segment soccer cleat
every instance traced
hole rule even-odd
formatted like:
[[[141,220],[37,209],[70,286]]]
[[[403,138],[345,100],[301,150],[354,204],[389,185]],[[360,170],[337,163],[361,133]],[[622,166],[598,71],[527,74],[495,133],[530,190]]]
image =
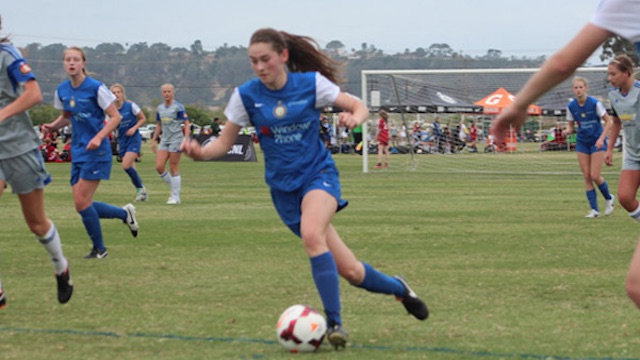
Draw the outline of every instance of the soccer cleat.
[[[606,202],[605,215],[608,216],[612,214],[614,210],[615,197],[612,194],[610,199],[605,201]]]
[[[99,259],[107,257],[108,255],[107,249],[105,249],[101,251],[95,248],[92,248],[89,254],[85,255],[84,258],[87,259],[92,259],[94,258]]]
[[[171,205],[176,205],[181,203],[180,199],[173,196],[169,197],[167,202],[165,203]]]
[[[135,217],[135,208],[132,204],[128,204],[122,207],[126,211],[127,215],[125,222],[129,228],[133,237],[137,237],[139,226],[137,221]]]
[[[401,301],[408,313],[420,320],[426,320],[429,315],[428,307],[417,295],[409,286],[405,279],[401,276],[395,276],[394,278],[401,282],[405,289],[405,295],[402,297],[397,297],[397,301]]]
[[[330,344],[337,350],[340,348],[345,348],[346,346],[348,336],[342,325],[336,324],[329,327],[327,331],[327,338]]]
[[[6,302],[6,298],[4,293],[3,290],[0,289],[0,309],[4,308],[7,304]]]
[[[62,304],[67,303],[70,299],[72,295],[73,291],[73,284],[70,278],[69,270],[67,266],[67,268],[62,274],[56,275],[58,296],[58,301]]]
[[[142,187],[144,188],[137,188],[136,191],[135,202],[143,202],[148,200],[148,193],[146,192],[146,188]]]
[[[599,218],[601,216],[600,212],[593,209],[584,217],[590,219]]]

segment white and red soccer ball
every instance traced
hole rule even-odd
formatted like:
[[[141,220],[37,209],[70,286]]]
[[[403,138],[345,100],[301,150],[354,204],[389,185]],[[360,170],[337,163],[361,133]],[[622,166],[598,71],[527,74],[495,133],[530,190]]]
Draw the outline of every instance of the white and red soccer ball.
[[[280,317],[277,324],[277,337],[279,342],[292,353],[303,352],[311,352],[316,350],[321,344],[325,336],[327,328],[326,320],[318,311],[311,307],[306,305],[293,305],[285,310]]]

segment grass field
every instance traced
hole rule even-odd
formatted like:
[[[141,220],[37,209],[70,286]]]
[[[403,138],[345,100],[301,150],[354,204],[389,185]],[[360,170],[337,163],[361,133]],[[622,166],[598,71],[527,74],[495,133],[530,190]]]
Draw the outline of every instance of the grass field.
[[[275,340],[275,323],[282,309],[299,302],[322,308],[310,275],[310,265],[298,240],[282,225],[273,208],[263,177],[262,159],[257,163],[221,163],[193,162],[185,158],[182,163],[183,190],[181,206],[165,206],[169,191],[153,169],[153,156],[146,145],[142,162],[137,165],[150,193],[150,201],[136,205],[141,228],[138,238],[131,238],[127,227],[115,219],[101,221],[110,256],[103,260],[84,260],[91,245],[72,202],[67,163],[47,166],[55,181],[47,187],[47,211],[59,228],[76,287],[72,300],[64,306],[57,304],[51,265],[45,252],[26,229],[16,197],[8,192],[1,198],[0,270],[9,305],[0,312],[0,359],[284,359],[304,357],[354,359],[640,359],[640,315],[625,295],[623,282],[640,229],[619,206],[612,216],[593,220],[583,219],[588,209],[574,154],[535,154],[535,158],[501,155],[420,156],[415,171],[407,171],[408,155],[394,155],[388,170],[363,174],[360,156],[336,154],[345,196],[352,204],[335,218],[334,225],[359,258],[390,274],[403,274],[430,306],[432,316],[425,322],[415,321],[392,297],[367,293],[342,282],[343,316],[351,344],[345,352],[336,353],[325,344],[315,355],[289,354]],[[95,199],[122,206],[133,199],[134,190],[116,162],[110,180],[101,184]],[[545,175],[444,171],[458,161],[472,161],[487,169],[538,166],[555,174]],[[615,194],[618,180],[617,171],[610,171],[606,177]]]

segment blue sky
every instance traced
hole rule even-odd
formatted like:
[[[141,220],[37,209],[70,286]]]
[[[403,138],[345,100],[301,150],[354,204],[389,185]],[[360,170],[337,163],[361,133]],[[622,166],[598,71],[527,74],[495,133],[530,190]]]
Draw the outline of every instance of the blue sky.
[[[0,12],[3,22],[2,34],[12,34],[14,43],[19,46],[35,42],[43,44],[62,43],[66,45],[93,46],[105,42],[117,42],[123,44],[163,42],[173,47],[188,47],[196,40],[200,40],[207,51],[225,45],[246,45],[252,32],[260,27],[270,27],[313,37],[323,46],[330,41],[339,40],[349,49],[359,49],[362,43],[372,44],[388,53],[402,52],[406,49],[426,48],[435,43],[447,43],[455,50],[471,55],[483,55],[489,48],[500,50],[506,55],[534,57],[553,53],[574,35],[592,15],[600,0],[496,0],[490,1],[456,0],[441,1],[429,0],[297,0],[273,0],[269,1],[241,0],[223,2],[206,0],[125,0],[95,1],[68,0],[23,2],[11,0],[3,2]]]

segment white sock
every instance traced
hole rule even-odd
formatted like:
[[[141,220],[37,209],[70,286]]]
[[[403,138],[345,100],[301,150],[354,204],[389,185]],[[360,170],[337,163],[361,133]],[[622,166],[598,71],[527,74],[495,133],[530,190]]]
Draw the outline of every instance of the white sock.
[[[173,194],[175,198],[180,199],[181,185],[181,176],[179,175],[172,177],[172,194]]]
[[[42,238],[37,236],[38,241],[42,244],[50,255],[51,259],[54,269],[55,274],[59,275],[64,272],[67,268],[68,264],[67,260],[64,256],[62,249],[60,237],[54,223],[50,222],[51,226],[47,233]]]
[[[166,182],[170,187],[172,187],[172,178],[169,173],[170,172],[166,171],[164,173],[159,176]]]

